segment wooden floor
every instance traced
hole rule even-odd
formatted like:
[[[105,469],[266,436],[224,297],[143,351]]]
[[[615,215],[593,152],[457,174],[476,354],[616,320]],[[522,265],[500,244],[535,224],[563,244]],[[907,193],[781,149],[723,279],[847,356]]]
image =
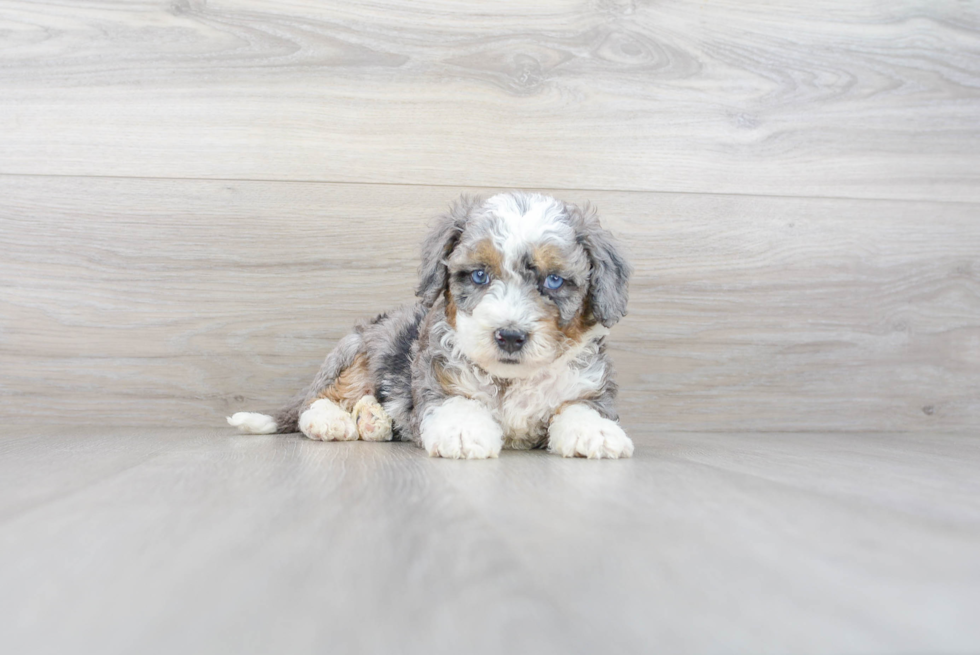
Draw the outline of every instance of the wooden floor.
[[[410,444],[320,443],[292,436],[238,436],[227,430],[158,429],[52,430],[3,434],[0,444],[0,632],[6,653],[213,653],[222,652],[531,653],[706,652],[781,653],[974,653],[980,650],[980,438],[937,434],[657,434],[631,428],[638,443],[635,459],[620,461],[565,460],[539,452],[506,452],[496,461],[432,460]]]

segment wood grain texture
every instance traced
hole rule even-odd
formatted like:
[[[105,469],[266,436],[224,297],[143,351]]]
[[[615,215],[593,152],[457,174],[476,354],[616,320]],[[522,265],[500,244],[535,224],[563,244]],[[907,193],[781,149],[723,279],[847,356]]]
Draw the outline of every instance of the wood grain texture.
[[[218,426],[232,411],[272,409],[311,379],[322,358],[355,321],[413,299],[418,244],[427,224],[461,189],[397,186],[0,176],[0,397],[6,422],[23,423]],[[980,207],[971,204],[608,192],[565,192],[566,200],[596,202],[604,222],[620,239],[638,269],[631,285],[630,314],[614,329],[611,342],[622,388],[620,410],[627,425],[663,430],[905,430],[970,428],[980,423]]]
[[[670,191],[980,201],[980,2],[909,0],[886,3],[826,1],[803,3],[727,0],[707,2],[515,2],[375,1],[371,2],[144,0],[134,2],[5,0],[0,7],[0,173],[219,178]]]
[[[980,538],[980,445],[975,437],[938,434],[658,434],[638,432],[635,459],[620,461],[563,460],[540,452],[505,452],[500,459],[480,462],[435,460],[407,444],[319,443],[296,437],[242,437],[224,431],[151,429],[11,431],[0,432],[0,638],[9,652],[192,653],[239,652],[520,653],[809,653],[976,652],[980,646],[980,569],[975,546]]]

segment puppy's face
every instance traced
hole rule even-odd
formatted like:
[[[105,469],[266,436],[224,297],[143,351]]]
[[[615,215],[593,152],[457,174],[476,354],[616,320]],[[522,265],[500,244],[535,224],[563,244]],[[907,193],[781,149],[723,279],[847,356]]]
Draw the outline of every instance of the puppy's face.
[[[432,281],[445,297],[447,321],[455,331],[457,344],[466,356],[493,376],[508,378],[528,376],[585,342],[606,332],[605,328],[624,314],[629,270],[593,216],[545,195],[510,193],[497,195],[484,202],[469,202],[454,209],[449,230],[438,231],[435,241],[446,239],[439,254],[439,270]],[[427,270],[423,259],[423,284]]]

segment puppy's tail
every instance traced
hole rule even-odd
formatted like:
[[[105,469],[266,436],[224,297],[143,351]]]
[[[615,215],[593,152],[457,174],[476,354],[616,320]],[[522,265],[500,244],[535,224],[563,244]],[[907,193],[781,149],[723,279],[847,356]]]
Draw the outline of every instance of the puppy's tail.
[[[238,412],[227,418],[227,422],[232,426],[237,428],[240,432],[248,434],[272,434],[276,433],[278,428],[275,417],[269,415],[251,412]]]
[[[312,384],[297,394],[273,415],[249,412],[238,412],[227,418],[228,423],[243,433],[256,434],[293,433],[299,431],[298,424],[300,410],[316,399],[321,391],[334,382],[343,370],[350,366],[358,355],[364,351],[363,340],[359,332],[355,331],[341,339],[325,360]]]
[[[275,434],[292,433],[298,431],[298,420],[299,410],[304,404],[308,392],[304,390],[292,398],[287,405],[278,410],[275,415],[270,415],[252,412],[238,412],[227,418],[228,424],[237,428],[241,432],[247,434]]]

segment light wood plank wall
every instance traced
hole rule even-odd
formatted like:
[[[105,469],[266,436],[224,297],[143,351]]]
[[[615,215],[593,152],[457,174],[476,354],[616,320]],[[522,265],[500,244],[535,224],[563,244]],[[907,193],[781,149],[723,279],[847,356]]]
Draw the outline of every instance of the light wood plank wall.
[[[501,188],[537,188],[576,202],[592,201],[637,264],[629,316],[613,331],[612,350],[621,370],[623,420],[634,430],[960,430],[980,424],[980,0],[868,2],[536,2],[92,1],[0,0],[0,409],[5,423],[217,426],[231,410],[271,408],[307,381],[332,343],[357,319],[412,299],[418,240],[428,222],[461,192],[487,194]]]

